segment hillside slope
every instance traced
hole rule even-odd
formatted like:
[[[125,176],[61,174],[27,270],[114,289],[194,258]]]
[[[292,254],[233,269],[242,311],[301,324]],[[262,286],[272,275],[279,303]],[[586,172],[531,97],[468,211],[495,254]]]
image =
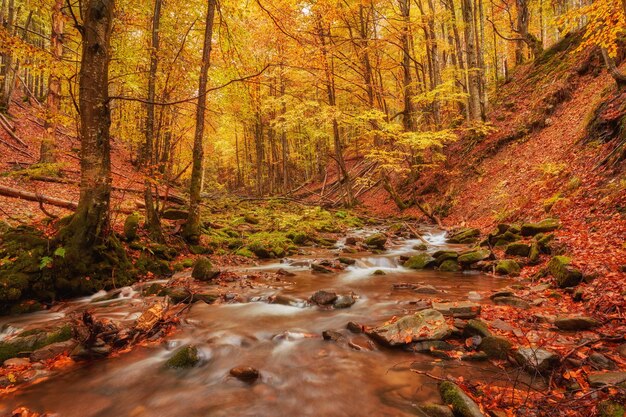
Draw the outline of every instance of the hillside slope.
[[[626,95],[616,95],[614,82],[604,69],[597,53],[593,51],[577,52],[575,38],[567,38],[537,60],[518,69],[510,82],[500,87],[491,102],[490,120],[494,130],[484,138],[465,136],[445,150],[447,160],[443,166],[425,172],[417,183],[398,185],[407,197],[414,195],[441,217],[444,225],[477,227],[488,233],[499,223],[558,217],[564,225],[556,234],[564,247],[587,272],[612,277],[623,272],[626,262],[626,162],[600,164],[622,138],[600,137],[590,133],[589,126],[601,104],[608,101],[620,103],[619,110],[622,118]],[[374,188],[362,197],[366,210],[383,215],[422,215],[415,207],[400,212],[383,188]],[[620,280],[620,290],[624,280]]]

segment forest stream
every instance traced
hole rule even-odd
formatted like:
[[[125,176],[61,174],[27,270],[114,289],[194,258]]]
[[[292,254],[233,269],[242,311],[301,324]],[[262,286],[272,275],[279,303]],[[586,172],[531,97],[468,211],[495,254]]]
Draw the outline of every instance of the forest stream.
[[[398,265],[399,256],[413,254],[418,240],[398,240],[385,252],[376,256],[370,253],[351,254],[356,263],[337,273],[320,274],[311,271],[310,261],[336,258],[335,250],[311,248],[311,252],[277,262],[234,270],[241,274],[283,271],[279,274],[260,274],[251,288],[234,290],[232,303],[211,305],[200,302],[193,304],[176,333],[159,347],[139,348],[118,357],[78,365],[2,399],[0,413],[22,405],[33,410],[55,412],[62,416],[249,416],[361,416],[366,415],[389,416],[416,415],[415,404],[425,401],[439,402],[436,381],[411,369],[432,374],[488,378],[497,374],[488,362],[445,361],[432,356],[379,346],[363,334],[355,334],[346,329],[347,323],[380,324],[393,317],[409,314],[420,309],[420,300],[432,298],[454,301],[490,302],[485,292],[510,285],[510,280],[474,272],[458,273],[410,270]],[[95,302],[103,293],[61,304],[51,310],[22,316],[2,318],[0,336],[58,321],[75,312],[88,309],[97,317],[130,323],[136,320],[146,304],[138,288],[124,288],[114,299]],[[348,309],[328,309],[308,303],[307,299],[318,290],[331,290],[341,294],[357,294],[357,302]],[[176,348],[185,344],[197,345],[201,363],[191,369],[179,370],[164,369],[163,364]],[[253,383],[243,382],[229,375],[229,369],[244,365],[260,370],[260,378]],[[463,245],[446,245],[443,232],[432,230],[424,235],[431,251]],[[421,294],[405,289],[405,283],[436,287],[437,294]],[[333,340],[325,341],[321,334],[327,330],[337,330]]]

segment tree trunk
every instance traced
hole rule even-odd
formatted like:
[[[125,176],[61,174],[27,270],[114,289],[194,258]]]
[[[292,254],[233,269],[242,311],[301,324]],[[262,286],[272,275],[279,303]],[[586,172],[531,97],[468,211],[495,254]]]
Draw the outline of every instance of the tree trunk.
[[[13,57],[10,52],[3,56],[3,65],[0,72],[0,78],[3,79],[0,91],[0,111],[8,112],[11,98],[10,96],[12,91],[11,84],[14,80],[12,78],[11,73]],[[3,27],[10,33],[12,32],[12,28],[14,24],[15,17],[14,0],[8,0],[7,13],[7,17]]]
[[[60,70],[60,64],[63,52],[64,19],[62,13],[64,0],[55,0],[52,11],[52,25],[50,39],[50,48],[54,64],[50,71],[48,85],[48,91],[46,103],[46,117],[44,125],[45,133],[45,137],[42,141],[40,148],[40,152],[39,163],[51,163],[56,162],[56,133],[61,102],[61,79],[58,73]]]
[[[156,168],[154,140],[155,132],[154,126],[155,116],[155,104],[154,106],[156,83],[156,78],[158,63],[159,39],[159,29],[161,13],[162,0],[155,0],[153,13],[150,58],[150,65],[148,79],[148,92],[146,109],[145,138],[142,159],[144,171],[144,198],[146,214],[146,218],[145,225],[151,238],[159,242],[164,240],[156,202],[153,196],[153,174]]]
[[[332,125],[334,149],[335,153],[335,158],[338,168],[338,174],[345,193],[344,201],[345,205],[349,207],[354,205],[354,199],[351,182],[345,163],[338,122],[335,116],[333,118]],[[318,32],[323,60],[324,70],[326,78],[326,86],[329,106],[336,107],[336,95],[332,58],[328,58],[326,36],[330,37],[330,33],[326,33],[323,26],[321,16],[317,15]]]
[[[190,242],[197,242],[200,235],[200,223],[201,217],[200,208],[201,192],[203,176],[204,156],[203,142],[206,105],[206,94],[208,79],[208,70],[210,66],[210,58],[214,16],[216,5],[216,0],[208,0],[208,4],[206,17],[202,59],[199,81],[198,96],[198,100],[196,112],[196,125],[194,137],[193,160],[191,178],[189,215],[183,229],[183,237]]]
[[[102,250],[111,246],[110,224],[111,167],[110,152],[110,129],[111,119],[109,103],[108,78],[110,55],[110,42],[114,5],[114,0],[87,0],[82,3],[83,24],[80,29],[82,37],[82,58],[79,77],[80,138],[81,142],[80,163],[81,170],[80,187],[80,197],[76,211],[67,227],[60,231],[61,238],[66,247],[65,264],[76,274],[115,274],[115,269],[106,272],[100,263],[103,262]],[[118,262],[126,261],[125,255],[123,251],[116,254]],[[126,268],[120,268],[118,274],[127,274]]]
[[[606,66],[609,73],[615,81],[619,90],[625,89],[626,85],[626,75],[618,69],[616,64],[613,58],[609,54],[606,48],[601,48],[601,53]]]
[[[469,102],[468,111],[470,120],[475,121],[481,119],[480,86],[480,71],[478,64],[475,40],[475,33],[474,14],[472,0],[461,0],[462,12],[464,23],[464,29],[466,48],[468,79],[468,84]]]
[[[404,127],[406,131],[417,131],[417,124],[415,110],[413,102],[413,82],[411,74],[411,61],[409,53],[410,49],[409,37],[410,33],[410,0],[399,0],[399,4],[403,23],[400,36],[402,52],[402,60],[401,64],[403,73],[403,92],[404,104],[403,115],[404,113],[403,121]]]

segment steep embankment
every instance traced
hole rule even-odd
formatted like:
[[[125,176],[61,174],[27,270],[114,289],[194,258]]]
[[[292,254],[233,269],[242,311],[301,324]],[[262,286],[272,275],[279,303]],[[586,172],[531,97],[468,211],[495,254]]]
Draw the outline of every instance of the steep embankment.
[[[619,128],[607,135],[589,127],[599,119],[620,120],[624,113],[626,95],[618,95],[613,81],[603,68],[598,52],[578,51],[575,36],[566,39],[547,52],[535,62],[518,69],[510,82],[500,86],[491,101],[490,120],[494,130],[484,137],[466,135],[447,149],[445,166],[425,172],[417,184],[399,184],[407,197],[414,194],[440,217],[445,225],[478,227],[484,232],[490,232],[497,224],[556,217],[562,221],[562,227],[557,233],[558,241],[586,272],[601,275],[603,288],[614,290],[612,302],[623,303],[622,288],[625,280],[614,279],[623,273],[626,262],[626,190],[625,161],[617,161],[615,149],[621,139]],[[393,202],[382,188],[374,188],[363,196],[363,204],[371,212],[400,214]],[[401,214],[421,215],[417,209],[412,208]],[[606,156],[613,156],[607,164]]]

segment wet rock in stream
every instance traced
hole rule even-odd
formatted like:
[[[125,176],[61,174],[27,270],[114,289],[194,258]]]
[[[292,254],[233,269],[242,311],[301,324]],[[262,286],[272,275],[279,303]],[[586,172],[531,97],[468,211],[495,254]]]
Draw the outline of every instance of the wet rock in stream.
[[[316,292],[311,296],[310,300],[314,303],[322,306],[329,305],[333,304],[338,298],[337,294],[333,292],[323,291],[325,290],[321,290]]]
[[[165,362],[165,367],[173,369],[178,369],[191,368],[198,364],[200,360],[198,355],[198,351],[196,346],[191,345],[187,345],[182,347],[175,351],[173,355]]]
[[[257,369],[250,366],[240,366],[233,368],[229,371],[230,375],[244,382],[248,383],[252,383],[256,381],[260,377],[260,373]]]
[[[531,372],[537,372],[541,374],[547,374],[560,364],[560,356],[556,353],[545,349],[525,348],[518,348],[514,355],[515,360],[525,369]]]
[[[438,311],[431,309],[427,309],[411,315],[403,317],[394,322],[385,324],[366,331],[367,334],[375,340],[389,346],[395,346],[404,345],[409,343],[430,340],[440,340],[444,339],[452,334],[452,328],[447,324],[443,315]]]

